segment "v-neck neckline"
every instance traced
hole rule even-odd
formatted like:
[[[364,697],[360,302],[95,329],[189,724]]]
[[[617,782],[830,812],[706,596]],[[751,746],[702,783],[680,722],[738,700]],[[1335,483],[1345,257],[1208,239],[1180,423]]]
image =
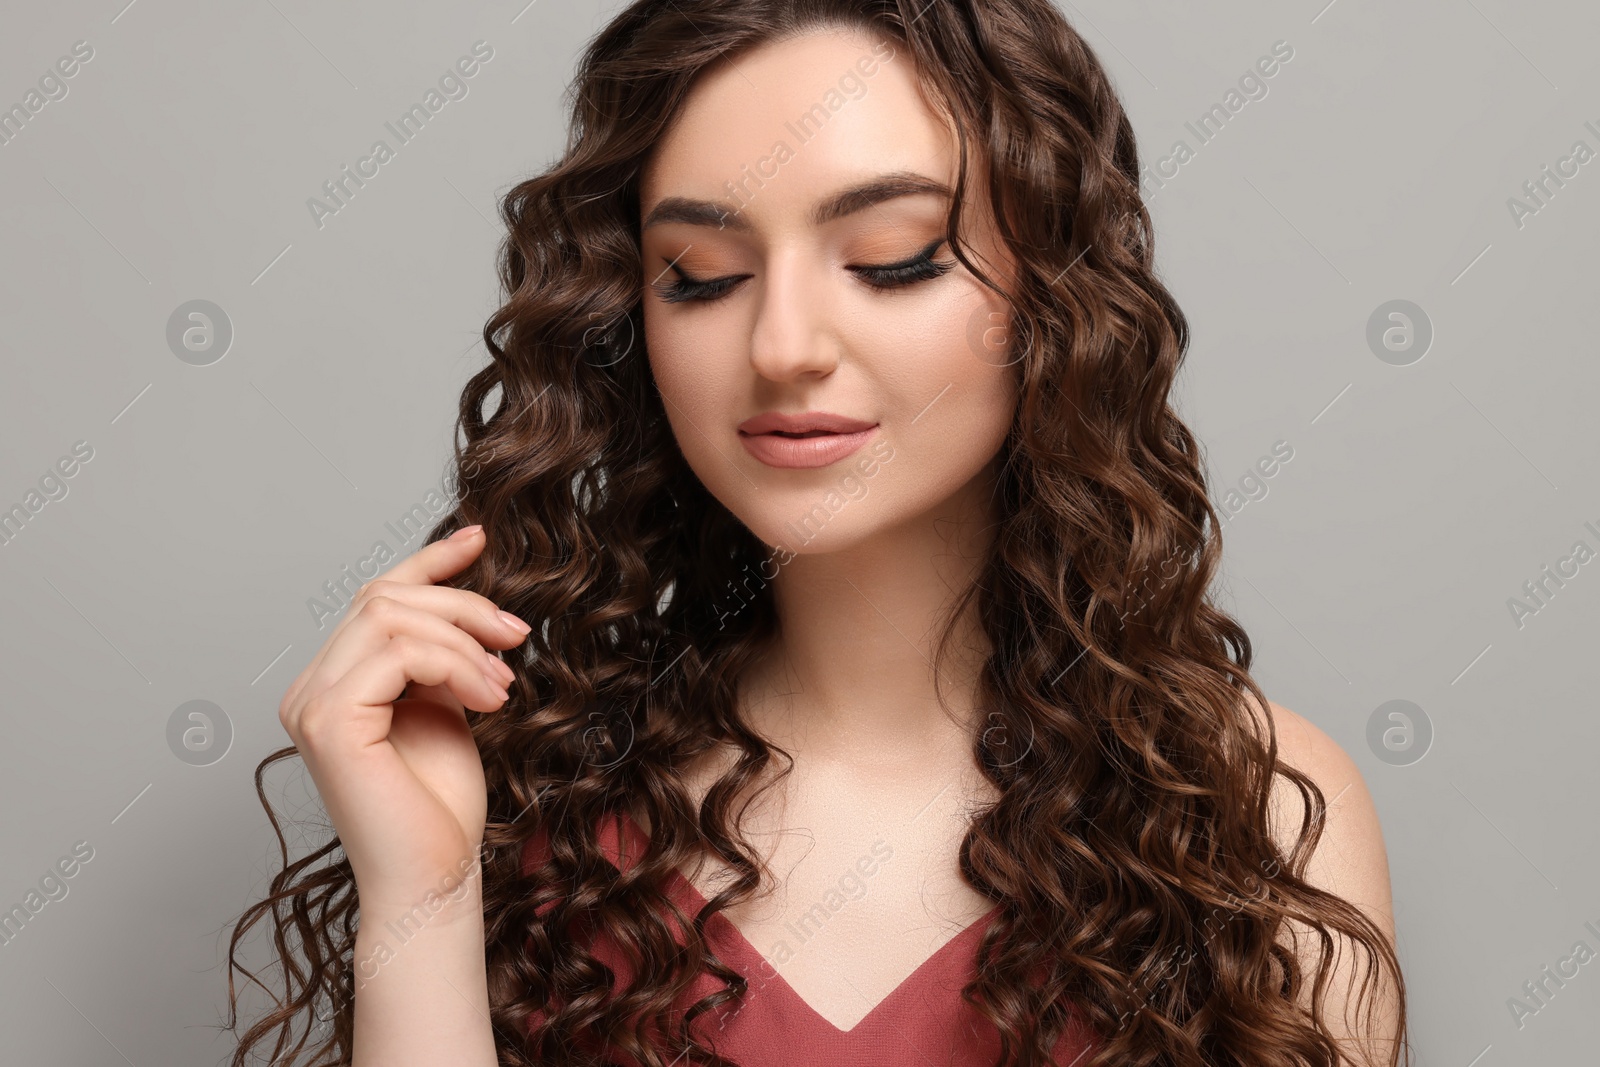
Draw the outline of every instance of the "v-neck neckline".
[[[1003,905],[997,904],[938,947],[848,1029],[841,1028],[819,1012],[792,987],[773,963],[767,959],[723,912],[711,916],[710,923],[720,923],[725,933],[726,952],[739,958],[726,961],[749,980],[752,974],[771,972],[773,985],[796,1006],[830,1033],[842,1038],[856,1035],[867,1029],[869,1023],[882,1016],[887,1006],[898,999],[909,996],[919,982],[925,981],[944,964],[952,952],[958,950],[965,956],[990,922],[999,914]],[[694,905],[691,916],[709,902],[689,879],[674,867],[667,881]],[[621,823],[641,846],[648,840],[645,832],[627,812],[620,812]],[[613,866],[622,869],[615,859],[620,853],[606,851],[606,838],[601,836],[602,851]]]

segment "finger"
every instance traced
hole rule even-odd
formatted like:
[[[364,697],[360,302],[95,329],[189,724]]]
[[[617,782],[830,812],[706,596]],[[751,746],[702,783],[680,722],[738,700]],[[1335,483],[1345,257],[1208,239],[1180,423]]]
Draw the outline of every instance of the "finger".
[[[400,700],[412,700],[425,702],[445,707],[458,714],[464,712],[464,706],[446,686],[429,686],[413,681],[406,688]]]
[[[469,633],[484,647],[502,650],[515,647],[525,640],[531,628],[526,622],[499,608],[493,601],[476,592],[446,586],[409,584],[390,580],[386,577],[367,584],[352,606],[352,614],[375,598],[388,598],[431,613]]]
[[[458,573],[478,555],[486,544],[486,536],[481,526],[462,528],[449,537],[426,545],[395,566],[381,579],[416,584],[425,580],[430,583]],[[317,653],[286,690],[280,710],[294,701],[310,676],[316,672],[325,653],[329,641],[347,624],[356,603],[374,582],[369,582],[361,587],[351,605]]]
[[[412,584],[433,585],[460,572],[479,555],[486,544],[486,536],[481,525],[457,531],[449,537],[426,545],[397,564],[384,574],[386,578]]]
[[[382,578],[366,584],[344,619],[327,640],[307,668],[291,683],[280,705],[280,713],[320,691],[350,667],[352,661],[347,655],[333,666],[328,667],[328,659],[336,648],[356,648],[361,655],[379,646],[371,642],[351,646],[345,641],[349,628],[368,615],[372,605],[382,600],[389,600],[428,612],[470,634],[481,646],[500,649],[514,647],[524,640],[529,629],[526,623],[499,609],[493,602],[477,593],[440,586],[411,585]],[[499,673],[498,657],[492,657],[491,669]]]
[[[369,746],[385,739],[392,724],[393,705],[410,682],[447,687],[466,709],[482,712],[496,711],[505,701],[504,691],[486,678],[479,664],[455,649],[402,634],[389,639],[381,650],[360,660],[348,672],[311,700],[285,725],[297,746],[316,753]]]
[[[413,585],[428,575],[439,575],[429,581],[436,581],[457,573],[481,552],[486,543],[486,537],[481,526],[461,528],[449,537],[426,545],[391,569],[383,580],[402,581]],[[284,698],[285,703],[292,701],[308,677],[317,669],[327,641],[291,684]],[[352,612],[348,610],[329,635],[330,639],[346,624]],[[368,582],[359,589],[352,603],[352,608],[374,582]],[[426,559],[420,566],[414,562],[419,556]]]
[[[475,637],[439,614],[389,596],[377,596],[363,604],[350,626],[331,639],[319,667],[307,681],[296,703],[302,704],[333,685],[360,661],[381,651],[393,638],[404,635],[453,649],[478,667],[490,680],[503,687],[514,678],[512,669],[482,647]],[[423,587],[395,586],[398,596],[412,595]],[[475,616],[464,621],[469,626],[482,625]],[[458,603],[460,598],[446,598]]]
[[[317,674],[333,640],[347,627],[361,605],[376,595],[396,595],[397,588],[449,588],[417,585],[412,579],[434,575],[441,578],[456,573],[480,553],[486,542],[480,526],[461,531],[451,537],[428,545],[392,568],[383,577],[364,584],[358,591],[349,608],[311,660],[288,686],[280,704],[280,712],[299,700],[309,679]],[[486,598],[464,590],[454,590],[456,594],[475,603],[480,616],[491,622],[499,617],[499,608]],[[492,647],[510,647],[521,639],[502,641],[488,639],[487,634],[480,634],[483,643]],[[502,627],[508,635],[517,635],[519,627],[509,624]],[[426,557],[419,570],[418,557]]]

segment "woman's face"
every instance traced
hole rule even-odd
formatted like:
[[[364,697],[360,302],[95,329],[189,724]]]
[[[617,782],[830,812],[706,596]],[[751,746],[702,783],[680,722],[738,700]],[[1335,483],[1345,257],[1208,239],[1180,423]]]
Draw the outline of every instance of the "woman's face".
[[[953,130],[927,105],[915,82],[909,56],[867,36],[833,30],[762,47],[702,75],[641,176],[644,335],[652,371],[680,449],[705,487],[765,543],[794,553],[837,551],[880,531],[949,514],[958,495],[985,502],[1016,402],[1017,374],[1005,333],[1006,305],[957,262],[944,242],[949,199],[936,188],[954,189],[958,160]],[[1010,264],[993,229],[977,168],[969,163],[970,196],[963,226],[971,256],[1004,285]],[[805,433],[807,420],[776,427],[762,415],[818,415],[841,418],[806,439],[771,432]]]

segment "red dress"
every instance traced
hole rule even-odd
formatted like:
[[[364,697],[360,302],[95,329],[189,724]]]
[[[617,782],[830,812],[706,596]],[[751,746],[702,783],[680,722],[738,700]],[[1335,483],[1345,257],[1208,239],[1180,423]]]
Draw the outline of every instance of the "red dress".
[[[1000,910],[996,907],[944,944],[849,1030],[841,1030],[811,1008],[721,912],[706,924],[706,937],[717,956],[749,981],[744,1001],[710,1010],[696,1020],[696,1032],[702,1042],[746,1067],[928,1067],[991,1067],[999,1052],[999,1031],[960,998],[960,989],[975,974],[977,946],[983,930]],[[626,870],[648,842],[643,831],[631,818],[604,820],[598,843],[612,865]],[[1076,1063],[1092,1047],[1088,1031],[1075,1019],[1053,1049],[1053,1061],[1062,1067]],[[706,902],[690,881],[674,870],[668,878],[667,893],[686,915],[693,917]],[[619,985],[632,979],[632,967],[603,932],[590,950],[615,971]],[[530,873],[548,847],[542,831],[523,848],[523,870]],[[722,981],[703,973],[679,1008],[724,987]],[[631,845],[625,856],[619,846],[619,823],[626,829]],[[544,1013],[535,1009],[528,1029],[543,1021]]]

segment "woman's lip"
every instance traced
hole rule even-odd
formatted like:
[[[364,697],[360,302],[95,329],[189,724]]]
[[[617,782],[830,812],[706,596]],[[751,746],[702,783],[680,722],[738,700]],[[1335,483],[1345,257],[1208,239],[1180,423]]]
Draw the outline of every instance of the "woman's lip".
[[[812,411],[794,414],[769,411],[746,420],[737,427],[741,432],[757,435],[780,431],[795,433],[817,431],[845,434],[863,431],[876,424],[824,411]]]
[[[740,430],[739,437],[741,443],[751,455],[768,466],[786,469],[818,468],[840,461],[860,449],[878,431],[878,425],[851,433],[833,433],[801,438],[783,436],[773,433],[751,435]]]

